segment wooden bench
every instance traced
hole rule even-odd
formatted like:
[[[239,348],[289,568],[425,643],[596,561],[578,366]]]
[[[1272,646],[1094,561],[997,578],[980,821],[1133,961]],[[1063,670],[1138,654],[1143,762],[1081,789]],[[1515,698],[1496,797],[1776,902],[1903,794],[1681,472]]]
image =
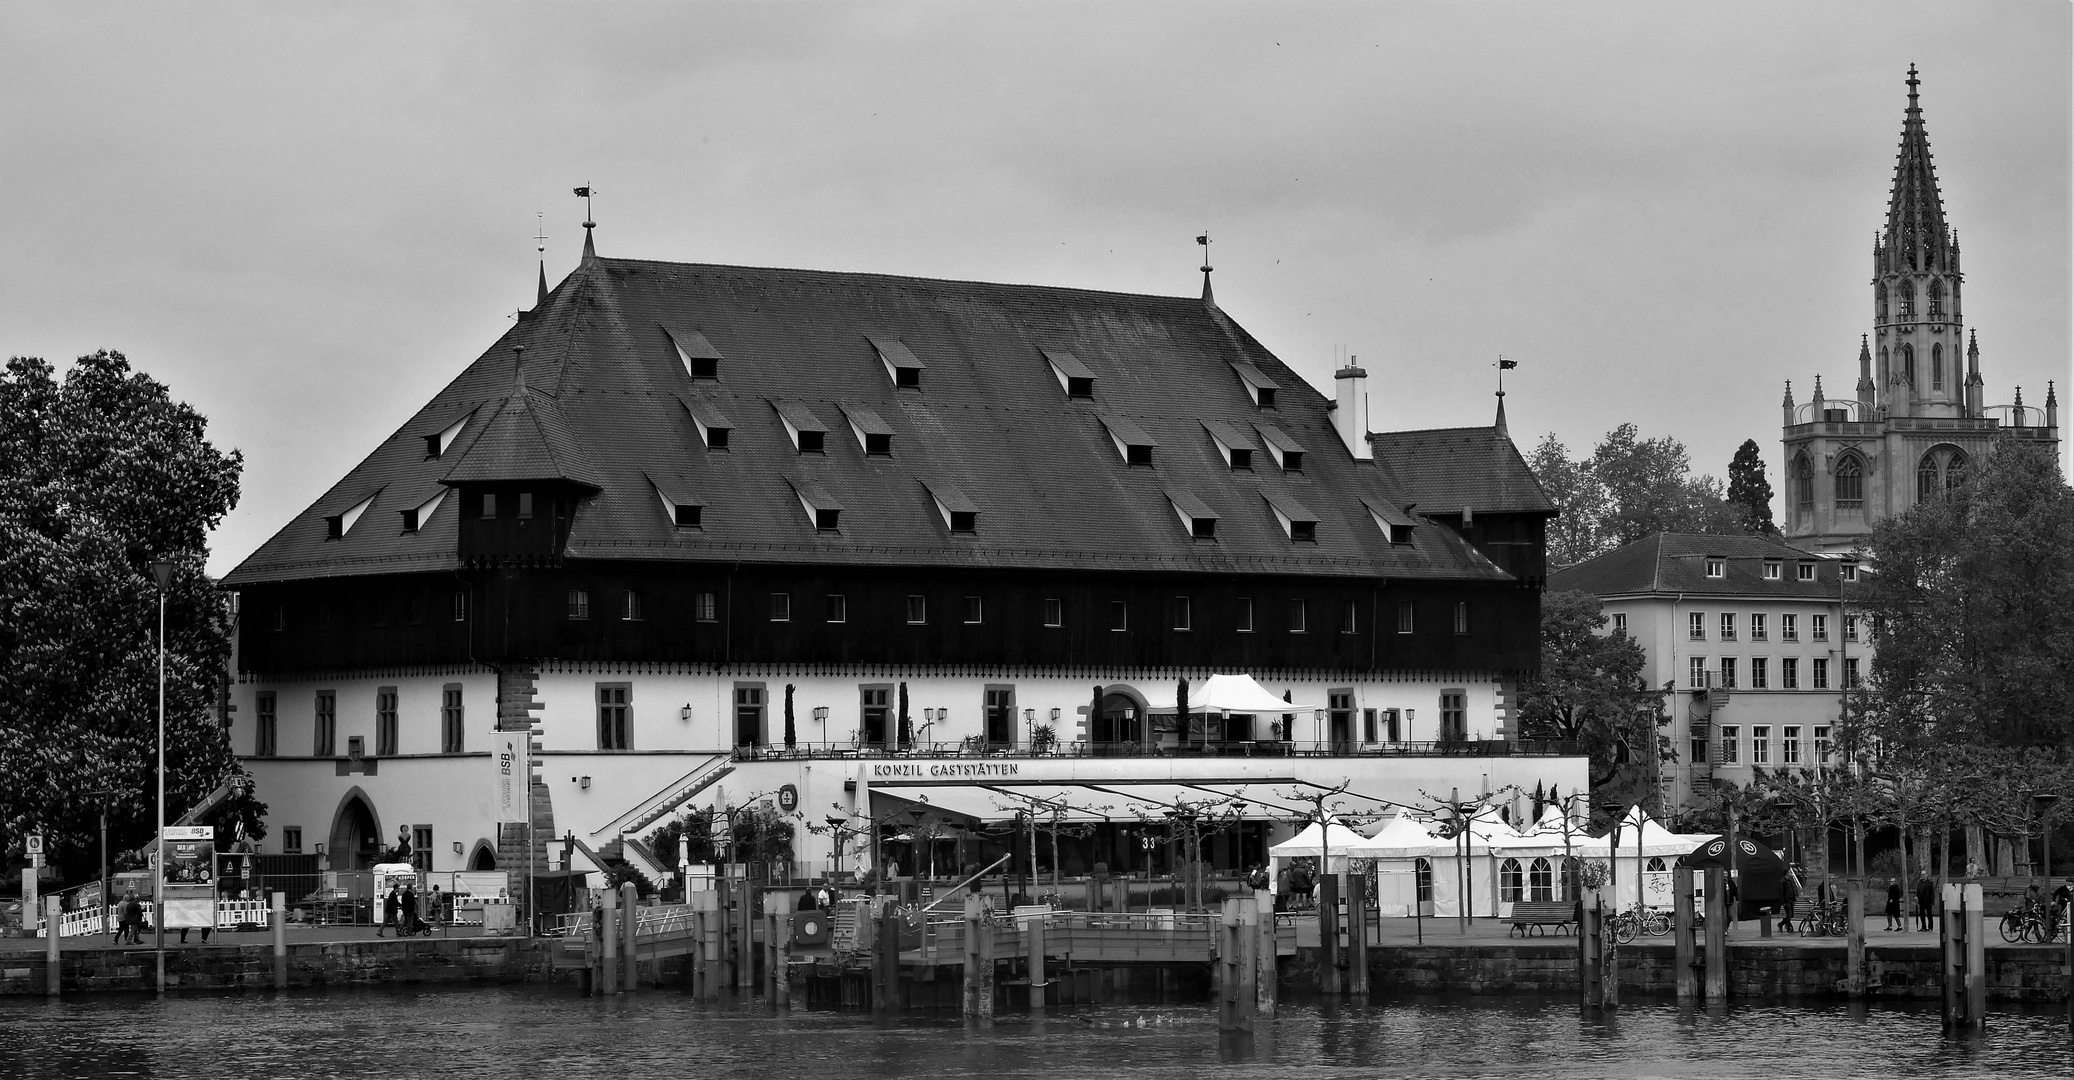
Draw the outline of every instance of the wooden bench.
[[[1517,933],[1523,937],[1539,932],[1545,927],[1554,926],[1560,933],[1566,926],[1574,932],[1575,914],[1575,904],[1569,901],[1543,901],[1539,902],[1521,901],[1514,903],[1510,920],[1512,925],[1508,934]]]

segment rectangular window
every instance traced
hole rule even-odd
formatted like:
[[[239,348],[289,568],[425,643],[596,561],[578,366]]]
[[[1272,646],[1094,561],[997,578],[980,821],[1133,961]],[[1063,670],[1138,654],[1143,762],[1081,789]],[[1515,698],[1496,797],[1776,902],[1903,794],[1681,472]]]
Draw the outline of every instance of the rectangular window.
[[[922,595],[907,595],[905,601],[906,623],[913,625],[927,624],[927,606],[926,597]]]
[[[1229,450],[1229,460],[1230,468],[1234,471],[1252,471],[1251,460],[1252,450],[1248,448],[1235,448]]]
[[[717,622],[717,593],[708,591],[694,593],[693,602],[693,611],[694,619],[699,622]]]
[[[735,728],[734,745],[738,747],[753,747],[764,744],[763,725],[765,701],[765,689],[763,684],[737,684],[734,697],[735,713]]]
[[[569,589],[567,595],[567,617],[572,620],[587,620],[590,616],[589,598],[587,590],[577,589]]]
[[[453,593],[452,608],[452,622],[466,622],[468,609],[468,593],[464,591],[457,591]]]
[[[497,497],[495,493],[484,493],[481,502],[481,518],[485,520],[493,520],[498,516]]]
[[[1467,602],[1457,602],[1454,611],[1454,617],[1453,632],[1457,635],[1466,635],[1469,631],[1469,612]]]
[[[1688,636],[1690,640],[1704,640],[1706,636],[1705,623],[1705,612],[1690,612],[1688,616]]]
[[[1853,614],[1847,614],[1844,618],[1844,640],[1848,642],[1856,642],[1860,640],[1859,630],[1860,616]]]
[[[277,698],[275,692],[263,691],[255,694],[255,756],[271,757],[277,754]]]
[[[1829,641],[1827,618],[1826,614],[1811,614],[1810,619],[1810,638],[1815,641]]]
[[[846,596],[841,594],[826,594],[826,623],[845,623],[847,614]]]
[[[1768,658],[1752,658],[1750,665],[1750,688],[1754,690],[1761,690],[1768,689]]]
[[[1737,616],[1733,613],[1721,613],[1720,618],[1720,640],[1727,641],[1735,640],[1737,636]]]
[[[681,528],[702,528],[702,516],[703,506],[694,504],[672,504],[672,519],[675,526]]]
[[[1752,727],[1751,761],[1752,765],[1770,765],[1770,728],[1767,724]]]
[[[1350,750],[1353,737],[1354,695],[1350,689],[1328,691],[1328,738],[1336,752],[1346,752]]]
[[[518,494],[517,518],[522,519],[530,519],[533,515],[533,497],[531,493],[522,492]]]
[[[1415,605],[1408,601],[1402,601],[1397,604],[1397,634],[1413,634],[1415,627]]]
[[[1465,742],[1468,737],[1466,714],[1466,692],[1457,690],[1443,691],[1440,696],[1440,742]]]
[[[1173,613],[1172,628],[1177,631],[1188,631],[1192,629],[1192,607],[1191,598],[1186,596],[1175,596],[1173,600]]]
[[[1740,759],[1739,727],[1731,725],[1722,725],[1719,730],[1720,763],[1726,765],[1738,764]]]
[[[1111,631],[1116,632],[1128,631],[1128,618],[1127,605],[1125,601],[1118,600],[1111,603]]]
[[[1829,688],[1829,674],[1828,670],[1829,662],[1827,658],[1818,657],[1812,659],[1811,682],[1811,688],[1818,690],[1825,690]]]
[[[1341,632],[1345,634],[1359,634],[1359,623],[1358,602],[1354,600],[1343,601],[1342,609]]]
[[[1726,559],[1708,558],[1705,563],[1705,574],[1707,578],[1725,578]]]
[[[1766,614],[1754,613],[1749,616],[1749,625],[1750,639],[1754,641],[1761,641],[1768,640],[1768,620]]]
[[[465,752],[465,716],[462,683],[446,683],[442,689],[442,752],[452,754]]]
[[[1857,582],[1859,566],[1854,562],[1845,562],[1840,565],[1839,571],[1841,580],[1845,582]]]
[[[397,691],[395,687],[380,687],[376,695],[376,756],[393,756],[398,753],[398,712]]]
[[[1392,743],[1402,741],[1401,710],[1393,708],[1382,710],[1381,723],[1381,735],[1383,740]]]
[[[1816,580],[1816,564],[1809,562],[1802,562],[1797,565],[1797,581],[1811,582]]]
[[[623,593],[622,616],[623,621],[642,621],[641,595],[635,590],[628,590]]]
[[[1763,580],[1777,581],[1782,579],[1782,565],[1780,561],[1774,560],[1766,560],[1763,564]]]
[[[630,750],[630,683],[602,683],[597,685],[598,715],[598,750]]]
[[[1798,690],[1798,658],[1792,657],[1783,657],[1780,664],[1780,688],[1786,690]]]
[[[1856,689],[1859,685],[1859,657],[1846,657],[1843,661],[1843,688],[1848,689]]]
[[[1723,657],[1720,662],[1720,686],[1724,689],[1735,689],[1737,685],[1737,659],[1728,657]]]
[[[1781,639],[1787,641],[1798,641],[1798,617],[1794,614],[1782,614],[1780,621]]]
[[[1689,762],[1696,766],[1703,765],[1708,762],[1708,741],[1703,730],[1695,728],[1689,740]]]
[[[1823,725],[1816,725],[1813,729],[1813,742],[1814,764],[1821,765],[1828,765],[1831,754],[1830,727]]]
[[[1627,615],[1624,613],[1614,613],[1612,616],[1612,624],[1613,630],[1617,633],[1625,633],[1627,629]]]
[[[1363,743],[1376,743],[1378,736],[1378,717],[1376,708],[1363,709]]]
[[[284,854],[298,855],[303,853],[303,830],[299,827],[284,827],[282,831],[282,845]]]
[[[978,596],[965,596],[964,601],[964,623],[969,625],[983,623],[983,598]]]
[[[1696,656],[1689,658],[1689,689],[1703,689],[1707,687],[1709,682],[1705,658]]]
[[[774,592],[770,594],[770,608],[769,621],[776,622],[789,622],[791,617],[791,598],[789,592]]]
[[[1801,727],[1797,725],[1787,725],[1782,728],[1781,763],[1787,765],[1801,765]]]
[[[412,851],[411,858],[412,864],[417,870],[428,872],[432,870],[433,858],[434,831],[431,825],[427,824],[412,825]]]
[[[995,746],[1013,746],[1016,740],[1014,689],[1008,685],[989,685],[984,690],[983,707],[986,742]]]
[[[1249,597],[1241,597],[1238,601],[1235,625],[1237,632],[1246,633],[1254,632],[1255,627],[1254,618],[1254,600]]]
[[[1045,598],[1044,603],[1044,626],[1053,628],[1062,627],[1063,623],[1063,602],[1061,598]]]
[[[860,721],[859,736],[864,746],[884,747],[888,743],[892,717],[891,702],[892,688],[888,686],[866,686],[860,688]]]
[[[336,745],[336,702],[335,691],[320,691],[315,695],[313,755],[319,757],[335,757]]]
[[[1307,629],[1307,602],[1302,599],[1297,599],[1290,602],[1289,613],[1289,629],[1291,633],[1305,633]]]

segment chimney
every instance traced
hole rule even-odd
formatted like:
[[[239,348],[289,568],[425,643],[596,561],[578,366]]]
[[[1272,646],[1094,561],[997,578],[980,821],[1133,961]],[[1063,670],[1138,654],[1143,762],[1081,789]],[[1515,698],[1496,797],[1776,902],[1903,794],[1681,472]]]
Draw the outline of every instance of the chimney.
[[[1367,375],[1365,370],[1355,365],[1355,357],[1349,356],[1348,365],[1335,371],[1336,389],[1336,400],[1333,418],[1334,424],[1355,460],[1373,460],[1373,451],[1367,437],[1369,430],[1368,418],[1369,414],[1366,385]]]

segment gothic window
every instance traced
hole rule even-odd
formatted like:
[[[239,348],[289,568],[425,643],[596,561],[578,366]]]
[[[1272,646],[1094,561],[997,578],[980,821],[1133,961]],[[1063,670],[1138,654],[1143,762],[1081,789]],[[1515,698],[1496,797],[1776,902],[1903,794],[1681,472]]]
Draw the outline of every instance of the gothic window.
[[[1902,376],[1904,382],[1913,390],[1916,385],[1916,371],[1912,345],[1904,344],[1901,348]]]
[[[1955,489],[1965,482],[1968,461],[1966,455],[1962,452],[1954,450],[1947,461],[1945,471],[1945,485],[1947,490]]]
[[[1942,355],[1941,344],[1934,343],[1931,355],[1931,383],[1933,389],[1942,389],[1944,384]]]
[[[1863,465],[1856,456],[1847,456],[1837,466],[1835,471],[1836,501],[1838,509],[1858,510],[1863,506]]]
[[[1938,280],[1932,279],[1927,287],[1928,307],[1928,315],[1934,319],[1942,315],[1942,291],[1941,284]]]
[[[1905,319],[1913,317],[1914,311],[1914,292],[1912,283],[1905,280],[1899,284],[1899,298],[1900,316]]]
[[[1884,386],[1889,378],[1890,364],[1889,350],[1883,346],[1879,354],[1878,370],[1877,374],[1879,385]]]
[[[1812,512],[1814,504],[1814,491],[1813,470],[1809,457],[1803,452],[1797,457],[1794,469],[1794,497],[1797,508],[1804,513]]]
[[[1888,297],[1884,285],[1876,283],[1875,288],[1877,315],[1883,321],[1888,315]]]
[[[1917,482],[1917,502],[1928,502],[1938,494],[1938,471],[1933,453],[1926,453],[1920,460],[1916,474]]]

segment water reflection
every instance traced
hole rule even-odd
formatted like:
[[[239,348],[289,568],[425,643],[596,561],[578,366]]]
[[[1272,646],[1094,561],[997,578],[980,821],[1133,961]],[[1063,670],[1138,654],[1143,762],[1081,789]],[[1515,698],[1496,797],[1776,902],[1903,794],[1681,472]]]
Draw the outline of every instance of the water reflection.
[[[1572,998],[1372,998],[1366,1002],[1290,1003],[1252,1034],[1220,1034],[1208,1006],[1147,1005],[1003,1014],[989,1022],[944,1015],[888,1017],[813,1011],[772,1014],[759,1004],[702,1006],[670,991],[588,1000],[557,987],[530,986],[181,997],[0,1000],[0,1077],[438,1076],[441,1080],[522,1075],[564,1078],[681,1075],[767,1079],[783,1076],[981,1078],[1282,1078],[1294,1066],[1311,1075],[1577,1078],[1611,1076],[1817,1078],[2074,1076],[2063,1010],[1999,1010],[1985,1039],[1945,1039],[1934,1008],[1768,1007],[1697,1008],[1664,1001],[1629,1001],[1617,1012],[1580,1011]]]

